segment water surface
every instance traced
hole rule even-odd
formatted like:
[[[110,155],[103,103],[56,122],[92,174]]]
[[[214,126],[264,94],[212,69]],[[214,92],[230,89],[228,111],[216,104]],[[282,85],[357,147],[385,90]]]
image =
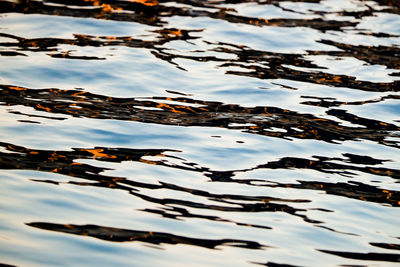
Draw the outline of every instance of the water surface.
[[[262,266],[396,266],[400,261],[400,156],[400,5],[398,1],[382,0],[229,1],[81,0],[26,1],[0,1],[0,264],[16,266]]]

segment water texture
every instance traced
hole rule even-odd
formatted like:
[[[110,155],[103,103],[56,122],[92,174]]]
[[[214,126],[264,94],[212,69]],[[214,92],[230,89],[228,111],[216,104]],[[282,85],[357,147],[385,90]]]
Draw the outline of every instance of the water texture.
[[[153,0],[66,0],[36,1],[0,1],[0,266],[356,266],[398,266],[400,257],[400,1],[388,0],[264,0],[157,1]]]

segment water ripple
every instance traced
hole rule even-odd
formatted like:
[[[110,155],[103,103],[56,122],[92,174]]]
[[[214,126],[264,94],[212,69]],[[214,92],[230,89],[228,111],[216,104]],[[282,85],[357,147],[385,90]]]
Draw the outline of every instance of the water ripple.
[[[263,0],[238,1],[90,0],[0,1],[0,180],[0,257],[2,266],[114,265],[169,266],[186,265],[219,266],[263,265],[268,266],[396,266],[400,260],[399,248],[400,162],[398,151],[400,144],[400,85],[400,2],[390,0],[317,0],[291,1]]]

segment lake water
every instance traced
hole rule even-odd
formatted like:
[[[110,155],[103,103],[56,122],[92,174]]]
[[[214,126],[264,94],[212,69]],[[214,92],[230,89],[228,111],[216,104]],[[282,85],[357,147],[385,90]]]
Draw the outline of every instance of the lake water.
[[[108,0],[0,1],[0,266],[375,266],[399,266],[400,256],[400,2],[395,0],[290,0],[204,1]]]

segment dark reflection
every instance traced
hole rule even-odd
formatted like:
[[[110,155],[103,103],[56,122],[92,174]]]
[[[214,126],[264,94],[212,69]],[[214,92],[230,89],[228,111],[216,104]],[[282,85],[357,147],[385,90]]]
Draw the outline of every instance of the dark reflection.
[[[400,171],[396,169],[392,169],[379,167],[367,166],[371,164],[368,161],[373,161],[372,165],[376,165],[379,160],[366,156],[355,155],[347,153],[343,155],[350,159],[336,158],[330,158],[319,156],[312,156],[318,160],[312,160],[300,158],[290,157],[284,157],[276,161],[272,161],[266,164],[259,165],[251,169],[245,170],[245,171],[264,168],[269,169],[309,169],[316,170],[320,172],[327,173],[337,174],[345,176],[351,176],[356,174],[352,171],[355,171],[382,176],[387,176],[397,180],[400,179]],[[338,161],[349,162],[358,164],[362,164],[364,166],[357,166],[345,164],[337,163],[332,161]],[[358,162],[353,159],[357,159],[358,160],[366,158],[367,162]]]
[[[16,2],[0,1],[0,8],[2,13],[13,12],[68,16],[79,17],[91,17],[99,19],[103,19],[134,22],[156,26],[161,26],[166,24],[163,18],[174,16],[193,17],[207,17],[226,21],[232,23],[248,24],[258,26],[303,27],[308,27],[324,31],[329,30],[340,30],[345,27],[354,26],[358,24],[356,22],[337,20],[324,20],[320,18],[312,19],[268,19],[242,16],[237,14],[234,9],[221,7],[220,5],[225,3],[258,2],[261,4],[273,4],[281,9],[279,1],[263,1],[263,3],[256,1],[195,1],[191,0],[177,1],[137,0],[129,1],[107,0],[103,1],[93,0],[89,1],[81,0],[67,1],[63,0],[43,1],[39,1],[22,0]],[[362,16],[369,14],[358,12],[354,12],[354,16]],[[163,5],[172,1],[175,5]],[[188,6],[183,7],[178,3],[183,3]]]
[[[295,183],[279,183],[261,179],[233,179],[234,173],[249,171],[261,168],[276,169],[309,168],[322,172],[329,172],[337,168],[339,172],[348,173],[339,169],[346,168],[352,170],[371,172],[378,175],[384,175],[397,178],[399,174],[398,170],[373,167],[362,167],[333,163],[326,160],[310,161],[305,159],[285,158],[249,169],[222,172],[211,170],[186,161],[177,157],[164,154],[175,150],[153,149],[133,149],[96,147],[92,149],[75,148],[71,151],[60,151],[36,150],[5,143],[0,143],[4,150],[10,152],[0,152],[0,169],[26,169],[60,173],[69,176],[89,180],[85,182],[70,181],[69,183],[81,186],[92,186],[123,190],[127,191],[131,194],[148,202],[161,205],[161,208],[147,208],[142,211],[158,214],[164,217],[173,219],[196,218],[231,223],[241,226],[272,229],[268,226],[231,221],[218,216],[214,216],[195,214],[187,209],[193,208],[197,209],[230,212],[281,212],[302,218],[306,222],[318,224],[323,222],[314,220],[303,214],[308,210],[293,207],[290,203],[304,203],[312,201],[305,199],[289,199],[266,196],[252,196],[229,194],[217,194],[160,181],[156,184],[144,183],[121,177],[106,176],[102,174],[107,168],[97,167],[89,164],[77,163],[77,159],[90,159],[113,162],[133,161],[190,171],[201,172],[213,181],[222,182],[242,183],[255,186],[264,186],[272,188],[290,188],[323,191],[327,194],[389,205],[396,207],[400,206],[400,192],[393,190],[379,188],[358,182],[338,183],[299,181]],[[186,193],[217,204],[206,204],[201,201],[187,200],[175,198],[157,198],[144,189],[154,190],[163,189]],[[384,160],[375,159],[365,156],[346,154],[347,159],[336,158],[331,160],[344,161],[359,164],[359,159],[364,159],[372,165],[381,164]],[[343,234],[353,234],[341,232],[322,225],[318,225],[327,230]],[[174,164],[167,161],[171,158],[182,160],[181,164]],[[59,184],[59,182],[51,180],[33,180],[40,182]],[[158,159],[151,160],[144,158],[148,156],[158,157]],[[316,209],[322,212],[332,212],[324,209]]]
[[[336,42],[331,40],[322,40],[318,42],[325,44],[337,47],[341,51],[309,51],[309,54],[314,55],[327,55],[339,57],[354,57],[360,60],[367,62],[372,65],[384,65],[390,68],[395,69],[399,69],[400,65],[400,58],[396,55],[399,55],[400,51],[400,47],[394,46],[365,46],[361,45],[357,46],[343,43]]]
[[[183,208],[174,208],[175,204],[183,207],[231,212],[282,212],[300,217],[309,222],[318,223],[299,213],[307,210],[295,208],[286,204],[274,203],[275,202],[299,203],[310,202],[310,200],[298,199],[287,199],[265,196],[252,196],[228,194],[215,194],[192,188],[187,188],[161,181],[157,184],[153,184],[138,182],[125,178],[102,175],[101,173],[109,169],[86,164],[73,162],[78,159],[93,159],[112,162],[131,161],[136,161],[148,164],[164,166],[192,171],[200,171],[183,165],[170,164],[165,160],[147,160],[142,157],[149,156],[155,156],[163,158],[179,158],[162,154],[168,150],[141,150],[118,148],[104,148],[84,149],[76,148],[71,151],[56,151],[34,150],[23,147],[5,143],[0,143],[1,146],[12,153],[0,152],[0,168],[5,169],[26,169],[52,172],[89,180],[91,182],[78,182],[72,181],[68,183],[83,186],[95,186],[129,191],[133,195],[149,202],[163,205],[163,209],[145,209],[146,212],[157,213],[170,218],[196,217],[211,220],[230,222],[240,225],[260,228],[271,229],[269,226],[246,224],[235,222],[214,216],[205,216],[193,214]],[[165,189],[183,192],[196,196],[203,197],[220,205],[211,204],[172,198],[157,198],[141,193],[139,189]],[[56,181],[46,180],[45,181],[33,180],[55,184],[60,184]],[[209,171],[205,167],[202,171]]]
[[[319,251],[330,254],[338,256],[345,258],[358,260],[375,261],[400,262],[400,254],[380,253],[363,253],[349,252],[337,251],[323,250],[319,250]]]
[[[28,106],[40,111],[57,114],[63,114],[76,117],[103,119],[126,120],[169,125],[219,127],[223,128],[241,130],[247,133],[289,139],[295,138],[304,139],[313,139],[331,142],[363,139],[398,148],[398,141],[386,139],[397,136],[400,127],[390,123],[359,117],[337,109],[328,110],[327,113],[347,121],[364,126],[360,127],[345,126],[335,121],[317,117],[310,114],[304,114],[276,107],[246,107],[218,102],[197,100],[186,97],[171,98],[167,97],[132,98],[118,98],[95,94],[79,90],[41,89],[30,89],[22,87],[6,85],[0,85],[0,92],[1,104],[10,106],[21,105]]]
[[[256,264],[265,266],[270,267],[299,267],[301,266],[286,264],[277,263],[271,262],[263,263],[253,262]]]
[[[181,54],[175,50],[164,48],[164,44],[176,40],[188,41],[192,39],[199,39],[194,34],[202,29],[175,29],[165,28],[153,32],[155,39],[150,41],[129,37],[105,36],[95,36],[76,34],[74,39],[47,38],[36,38],[30,39],[0,32],[0,36],[13,39],[16,41],[1,42],[0,46],[9,49],[15,49],[18,51],[4,51],[4,56],[17,56],[24,55],[22,51],[39,52],[46,52],[50,57],[86,60],[104,60],[104,57],[77,55],[70,54],[75,52],[61,50],[58,46],[65,44],[78,47],[87,46],[95,47],[114,46],[139,47],[149,49],[154,56],[164,61],[171,63],[180,69],[185,70],[182,66],[176,63],[176,59],[185,59],[202,62],[217,62],[219,68],[228,68],[226,73],[231,75],[246,76],[261,79],[283,79],[320,84],[337,87],[344,87],[366,91],[377,92],[398,92],[400,87],[400,81],[386,82],[375,82],[361,81],[352,76],[344,75],[337,75],[323,72],[323,68],[304,58],[305,54],[289,54],[256,50],[246,46],[220,42],[214,43],[203,40],[210,48],[203,51],[199,50],[195,52],[230,54],[237,59],[227,59],[216,56],[200,55],[202,56]],[[381,46],[376,48],[371,47],[355,46],[323,40],[319,42],[346,50],[337,52],[315,51],[307,51],[311,55],[327,55],[345,57],[353,56],[372,64],[384,65],[389,68],[398,69],[400,65],[398,56],[400,48],[394,47],[385,47]],[[239,68],[239,70],[228,70],[232,67]]]
[[[155,214],[158,214],[165,218],[180,220],[186,218],[195,218],[209,220],[218,222],[233,223],[239,226],[258,228],[270,230],[272,229],[272,227],[247,223],[243,223],[232,221],[233,220],[224,219],[220,217],[211,215],[195,214],[191,212],[184,208],[178,207],[171,207],[170,205],[162,208],[156,209],[143,209],[142,211]],[[175,203],[180,205],[183,203]],[[198,205],[194,207],[199,208]],[[160,201],[156,202],[160,204]]]
[[[92,56],[78,56],[70,55],[68,51],[64,53],[55,53],[49,54],[51,57],[58,58],[78,59],[87,60],[105,60],[105,58],[103,58]]]
[[[386,95],[388,96],[380,97],[380,98],[361,101],[350,101],[348,102],[338,101],[334,98],[319,97],[311,96],[302,96],[302,98],[309,99],[313,99],[317,101],[310,101],[312,100],[302,102],[301,104],[311,105],[315,106],[326,107],[326,108],[333,107],[348,105],[362,105],[372,103],[378,103],[388,99],[400,99],[400,96],[396,95]],[[334,111],[332,115],[334,115],[338,113]]]
[[[338,183],[330,183],[314,181],[298,181],[299,184],[282,184],[278,183],[269,186],[274,187],[293,188],[300,189],[319,190],[330,194],[349,198],[354,199],[359,199],[365,201],[386,204],[396,207],[400,207],[400,191],[395,191],[382,189],[369,185],[358,182]]]
[[[396,250],[400,250],[400,244],[396,244],[382,243],[370,243],[370,245],[377,247],[383,248],[385,249]]]
[[[75,34],[73,39],[48,38],[36,38],[30,39],[0,32],[0,36],[14,39],[14,42],[1,42],[0,46],[9,50],[1,51],[2,56],[24,56],[24,51],[37,52],[47,52],[50,57],[83,60],[103,60],[107,57],[74,54],[77,52],[59,49],[60,45],[103,47],[104,46],[122,46],[147,48],[154,56],[175,65],[182,70],[186,70],[176,63],[176,59],[186,59],[203,62],[216,62],[220,68],[227,68],[226,74],[252,77],[260,79],[283,79],[376,92],[399,92],[400,85],[399,81],[377,83],[357,80],[355,76],[337,75],[324,72],[324,69],[304,58],[305,55],[328,55],[334,57],[353,57],[373,65],[382,65],[394,70],[399,69],[400,65],[399,53],[400,48],[395,46],[377,46],[353,45],[330,40],[314,40],[320,43],[331,46],[333,51],[308,51],[302,54],[291,54],[257,50],[238,44],[230,44],[221,42],[213,43],[203,39],[203,43],[209,45],[208,49],[195,51],[206,55],[196,56],[194,52],[189,55],[163,47],[166,43],[176,40],[187,40],[202,38],[193,34],[204,29],[185,29],[167,28],[167,23],[162,19],[175,16],[188,17],[206,17],[223,20],[232,23],[247,24],[256,26],[301,27],[312,28],[321,31],[342,31],[349,28],[356,29],[359,22],[355,20],[342,20],[343,16],[359,19],[384,12],[398,14],[400,9],[396,1],[375,1],[380,4],[392,6],[376,10],[367,5],[367,10],[331,12],[315,11],[309,13],[321,17],[312,19],[278,19],[256,18],[241,16],[234,9],[222,7],[222,4],[252,2],[262,5],[272,5],[286,12],[300,13],[294,10],[289,10],[281,6],[281,1],[169,1],[143,0],[125,1],[111,0],[101,1],[95,0],[87,1],[83,0],[67,1],[62,0],[46,1],[33,1],[25,0],[13,2],[0,1],[0,13],[14,12],[82,17],[123,21],[131,21],[159,27],[159,29],[151,32],[146,40],[127,36],[123,37],[113,36],[94,36]],[[223,55],[230,54],[236,59],[228,59],[206,54],[211,52]],[[337,15],[338,20],[327,20],[324,15]],[[381,35],[357,30],[360,34]],[[147,40],[149,36],[153,36],[153,40]],[[232,71],[231,67],[240,68]],[[391,75],[398,76],[395,72]],[[310,1],[316,3],[320,1]]]
[[[187,30],[172,28],[164,28],[166,29],[157,30],[152,32],[155,38],[154,40],[150,41],[130,37],[102,36],[95,36],[79,34],[74,34],[74,39],[48,38],[32,38],[30,39],[4,33],[0,33],[0,36],[16,40],[13,42],[4,42],[0,43],[0,47],[17,47],[18,51],[41,52],[57,52],[60,45],[68,45],[81,47],[88,46],[95,47],[114,46],[123,46],[135,48],[141,47],[139,48],[156,49],[161,50],[158,46],[162,45],[168,42],[176,40],[187,40],[196,39],[200,37],[192,37],[190,33],[194,33],[202,30]],[[65,58],[71,58],[66,55],[71,56],[68,51],[62,52],[64,53],[48,54],[54,57]],[[73,58],[82,59],[96,59],[92,58],[81,57],[83,58],[71,57]],[[25,54],[18,53],[15,55],[23,55]],[[97,58],[101,60],[105,58]]]
[[[137,241],[159,245],[162,244],[181,244],[190,245],[213,249],[219,246],[228,246],[252,249],[264,249],[266,246],[253,241],[233,239],[201,239],[175,235],[161,232],[143,231],[123,229],[93,225],[88,225],[58,224],[38,222],[34,222],[32,223],[27,223],[28,226],[35,227],[41,229],[65,233],[92,237],[108,241],[119,242],[137,242]]]
[[[323,72],[324,69],[306,59],[300,54],[287,54],[272,52],[259,51],[248,48],[241,48],[241,50],[236,49],[229,51],[229,49],[224,49],[224,52],[233,53],[238,56],[238,60],[232,60],[219,66],[222,67],[233,67],[243,69],[241,70],[229,70],[225,73],[235,75],[252,77],[262,79],[282,79],[305,82],[325,85],[337,87],[344,87],[348,88],[374,92],[395,92],[399,91],[400,85],[399,81],[385,83],[381,82],[379,83],[357,80],[356,77],[345,75],[339,75]],[[379,64],[386,65],[386,62],[382,59]],[[393,51],[392,57],[399,53]],[[321,69],[316,72],[315,69]],[[302,68],[302,70],[297,68]]]

